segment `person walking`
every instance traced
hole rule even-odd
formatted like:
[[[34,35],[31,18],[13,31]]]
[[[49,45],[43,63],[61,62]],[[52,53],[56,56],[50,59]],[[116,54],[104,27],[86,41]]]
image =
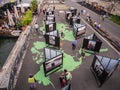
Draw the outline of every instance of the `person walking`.
[[[70,72],[66,69],[64,69],[64,74],[66,81],[66,85],[69,83],[72,78],[72,76]]]
[[[64,73],[62,73],[59,78],[60,82],[60,84],[61,88],[65,87],[67,84]]]
[[[82,59],[85,59],[85,49],[83,48],[81,53]]]
[[[64,37],[64,29],[62,25],[61,30],[61,37]]]
[[[76,37],[72,42],[72,50],[75,50],[77,45],[77,42]]]
[[[69,84],[69,83],[72,78],[72,76],[70,72],[66,69],[64,69],[64,71],[60,76],[59,78],[61,87],[62,88]]]
[[[36,80],[32,74],[29,74],[28,81],[29,86],[30,84],[30,89],[35,90],[36,88]]]
[[[39,30],[39,25],[36,23],[35,22],[34,29],[35,29],[37,34],[39,34],[38,28]]]

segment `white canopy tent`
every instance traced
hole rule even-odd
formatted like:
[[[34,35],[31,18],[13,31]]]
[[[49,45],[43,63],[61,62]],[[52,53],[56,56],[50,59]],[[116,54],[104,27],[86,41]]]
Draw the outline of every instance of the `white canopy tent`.
[[[18,11],[15,5],[14,7],[14,14],[16,19],[18,19],[19,18]]]
[[[9,23],[10,26],[14,26],[15,24],[13,20],[13,17],[8,8],[7,11]]]
[[[22,6],[26,8],[30,7],[30,4],[28,3],[20,3],[22,4],[18,4],[17,7],[21,7]]]

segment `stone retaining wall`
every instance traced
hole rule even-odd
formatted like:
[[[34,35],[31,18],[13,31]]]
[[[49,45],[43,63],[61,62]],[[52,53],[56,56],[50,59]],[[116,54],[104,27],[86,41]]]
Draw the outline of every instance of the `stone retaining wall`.
[[[19,66],[20,60],[21,60],[23,55],[24,55],[26,49],[29,43],[30,34],[31,26],[28,26],[25,31],[23,31],[17,41],[8,57],[5,64],[4,65],[0,73],[0,90],[12,90],[13,88],[14,80],[17,70]]]

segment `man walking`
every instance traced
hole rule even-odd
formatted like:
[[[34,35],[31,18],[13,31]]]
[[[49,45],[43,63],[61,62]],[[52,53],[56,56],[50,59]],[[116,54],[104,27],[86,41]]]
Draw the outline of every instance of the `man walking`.
[[[72,50],[76,50],[75,49],[77,45],[77,40],[76,39],[72,41]]]
[[[35,22],[34,29],[35,29],[37,34],[39,34],[38,28],[39,30],[39,25],[36,23]]]

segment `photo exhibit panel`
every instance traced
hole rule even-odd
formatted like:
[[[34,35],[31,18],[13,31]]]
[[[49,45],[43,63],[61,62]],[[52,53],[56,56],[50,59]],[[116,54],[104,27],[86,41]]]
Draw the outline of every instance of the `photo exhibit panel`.
[[[48,60],[50,61],[45,62],[45,68],[46,72],[48,72],[54,69],[55,68],[60,67],[58,66],[62,65],[62,55],[58,55],[60,56],[56,56],[55,58]]]
[[[85,27],[82,27],[78,28],[77,36],[78,35],[80,35],[85,33]]]

